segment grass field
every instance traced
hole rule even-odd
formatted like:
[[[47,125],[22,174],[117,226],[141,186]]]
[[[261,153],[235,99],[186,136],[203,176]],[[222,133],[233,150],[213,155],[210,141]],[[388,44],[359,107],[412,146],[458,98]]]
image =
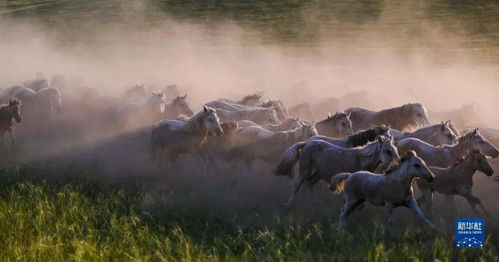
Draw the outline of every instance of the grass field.
[[[42,170],[22,165],[0,170],[0,261],[55,261],[80,260],[107,261],[112,260],[125,261],[218,260],[339,261],[359,260],[370,261],[498,261],[497,240],[489,237],[483,249],[458,249],[453,246],[452,235],[447,231],[434,236],[402,223],[407,217],[398,220],[405,228],[395,237],[386,235],[381,225],[374,222],[368,226],[369,230],[352,228],[349,233],[334,231],[336,219],[321,218],[312,223],[294,220],[288,215],[275,215],[250,224],[241,223],[241,219],[236,215],[228,216],[218,210],[224,207],[204,208],[195,203],[201,196],[189,195],[186,190],[187,197],[176,197],[167,190],[162,195],[162,201],[151,205],[147,203],[151,196],[144,191],[140,179],[118,182],[97,183],[94,175],[82,172],[50,174]],[[164,200],[170,196],[174,201]]]

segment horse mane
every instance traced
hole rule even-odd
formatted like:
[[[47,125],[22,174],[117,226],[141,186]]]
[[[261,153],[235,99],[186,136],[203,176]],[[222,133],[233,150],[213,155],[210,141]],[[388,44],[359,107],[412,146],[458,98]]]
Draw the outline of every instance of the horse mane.
[[[20,100],[16,98],[12,98],[11,100],[10,98],[9,105],[21,105],[21,101]]]
[[[377,152],[381,149],[381,144],[379,141],[375,141],[369,143],[363,147],[361,149],[361,154],[365,157],[371,157]]]
[[[205,114],[204,110],[201,110],[194,114],[190,117],[185,120],[185,121],[187,125],[191,130],[191,131],[200,129],[201,125],[200,120],[201,122],[201,119],[204,115]],[[213,110],[215,109],[209,108],[209,110]]]
[[[244,96],[239,102],[238,100],[238,103],[243,104],[249,101],[253,100],[257,100],[262,98],[262,95],[260,94],[254,93],[256,94],[252,94]]]
[[[464,162],[467,159],[474,154],[479,153],[481,154],[481,151],[478,149],[474,149],[470,150],[466,150],[460,158],[455,160],[449,167],[453,168],[458,166]]]
[[[348,114],[344,112],[337,112],[333,115],[330,114],[326,117],[327,118],[320,121],[316,123],[320,124],[323,123],[330,121],[335,121],[343,117],[348,118]]]
[[[385,171],[384,172],[385,175],[388,175],[399,169],[402,165],[407,160],[417,155],[416,154],[414,151],[410,151],[406,153],[397,164],[391,167]]]
[[[389,129],[387,127],[383,126],[378,126],[359,132],[355,134],[351,135],[347,137],[347,143],[348,143],[353,147],[361,146],[366,144],[367,143],[375,140],[378,136],[379,135],[377,131],[381,128],[382,133],[386,133]]]

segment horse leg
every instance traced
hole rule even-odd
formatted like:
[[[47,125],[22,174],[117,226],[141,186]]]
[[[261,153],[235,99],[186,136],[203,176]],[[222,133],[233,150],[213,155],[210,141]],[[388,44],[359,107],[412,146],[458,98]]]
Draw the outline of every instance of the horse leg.
[[[286,209],[290,207],[294,201],[295,197],[299,190],[301,186],[305,181],[305,180],[300,177],[299,177],[295,184],[294,188],[291,195],[287,201],[284,205],[284,206]]]
[[[466,198],[468,202],[472,208],[474,212],[478,214],[476,207],[478,205],[485,215],[489,217],[491,216],[489,212],[486,210],[481,202],[481,200],[475,196],[470,192],[465,192],[467,193],[461,194],[461,195]]]
[[[432,207],[433,197],[433,193],[429,190],[423,189],[425,190],[420,190],[422,194],[422,195],[417,201],[417,202],[419,206],[420,202],[425,203],[425,208],[427,213],[430,218],[433,217]],[[423,199],[422,200],[422,201],[419,200]]]
[[[342,229],[345,227],[345,223],[346,219],[352,212],[354,210],[363,202],[356,199],[354,200],[349,201],[347,196],[345,196],[345,204],[343,208],[341,209],[339,219],[338,229]]]
[[[202,171],[204,176],[207,177],[209,176],[208,173],[209,170],[208,169],[207,160],[201,155],[199,155],[199,157],[201,165]]]
[[[412,197],[408,204],[408,207],[415,213],[417,217],[421,220],[428,226],[431,231],[435,231],[436,229],[436,228],[425,216],[420,209],[418,205],[416,200]]]
[[[1,130],[0,133],[0,146],[3,146],[4,144],[4,130]]]
[[[386,205],[387,209],[387,222],[390,228],[393,227],[393,213],[394,205],[390,203]]]
[[[16,143],[16,139],[13,131],[12,128],[8,128],[7,131],[10,135],[11,139],[11,146],[15,144]]]

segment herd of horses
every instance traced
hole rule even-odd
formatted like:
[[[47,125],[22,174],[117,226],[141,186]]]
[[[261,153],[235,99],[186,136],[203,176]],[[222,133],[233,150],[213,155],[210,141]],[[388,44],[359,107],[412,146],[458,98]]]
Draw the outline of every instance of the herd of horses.
[[[113,100],[112,106],[101,110],[128,127],[152,126],[148,143],[150,158],[159,170],[176,168],[178,155],[184,154],[199,158],[199,169],[206,175],[233,169],[242,164],[252,173],[255,161],[262,161],[275,175],[297,177],[291,193],[283,207],[290,208],[304,183],[310,190],[319,181],[326,182],[332,192],[344,194],[345,203],[340,212],[339,226],[343,227],[349,215],[362,209],[366,201],[375,206],[385,206],[388,211],[388,222],[392,223],[392,212],[395,207],[406,206],[433,231],[435,227],[419,208],[419,204],[425,204],[428,214],[432,215],[432,196],[436,191],[450,198],[456,194],[464,197],[476,213],[480,210],[489,215],[479,198],[472,194],[473,176],[477,170],[491,176],[494,172],[488,161],[499,156],[499,150],[481,134],[477,128],[468,130],[462,134],[452,121],[447,119],[430,120],[427,110],[422,103],[411,103],[378,111],[355,107],[331,114],[316,122],[301,119],[291,113],[280,100],[264,100],[260,94],[249,95],[240,100],[222,98],[205,103],[199,111],[195,112],[190,108],[186,95],[180,95],[176,87],[172,85],[160,92],[149,92],[142,86],[135,86]],[[62,109],[62,101],[71,101],[71,97],[65,97],[60,90],[61,80],[48,82],[42,79],[0,90],[0,100],[7,103],[0,108],[0,136],[8,131],[15,142],[12,127],[14,120],[21,123],[21,106],[37,116],[33,119],[51,117]],[[412,185],[417,187],[421,196],[416,200]]]

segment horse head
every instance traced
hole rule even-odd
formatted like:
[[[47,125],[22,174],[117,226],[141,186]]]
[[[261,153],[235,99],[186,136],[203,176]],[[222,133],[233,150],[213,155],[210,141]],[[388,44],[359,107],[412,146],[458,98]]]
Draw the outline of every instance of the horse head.
[[[202,116],[201,121],[202,125],[211,133],[217,136],[218,136],[222,135],[224,131],[223,130],[220,124],[220,120],[215,110],[215,109],[212,108],[205,105],[203,108]]]
[[[17,123],[20,123],[22,119],[21,118],[20,112],[21,110],[21,104],[20,100],[14,98],[9,101],[9,106],[8,106],[11,117],[15,119]]]

